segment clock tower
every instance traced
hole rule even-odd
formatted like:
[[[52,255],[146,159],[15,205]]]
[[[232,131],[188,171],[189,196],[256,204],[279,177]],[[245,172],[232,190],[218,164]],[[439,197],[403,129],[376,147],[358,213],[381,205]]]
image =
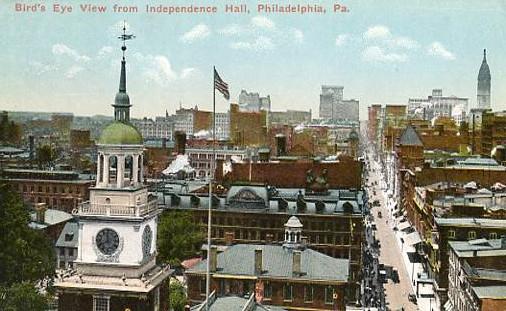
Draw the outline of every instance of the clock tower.
[[[141,134],[130,122],[130,100],[126,90],[126,78],[125,41],[134,37],[124,33],[119,38],[123,40],[119,90],[113,103],[115,120],[104,129],[97,143],[97,163],[96,186],[90,189],[90,200],[80,205],[75,212],[79,222],[78,254],[75,264],[77,270],[70,270],[59,276],[55,284],[58,294],[59,310],[121,311],[126,310],[167,310],[167,286],[166,281],[171,272],[169,268],[156,265],[156,253],[157,220],[160,213],[155,196],[149,195],[143,179],[143,140]]]

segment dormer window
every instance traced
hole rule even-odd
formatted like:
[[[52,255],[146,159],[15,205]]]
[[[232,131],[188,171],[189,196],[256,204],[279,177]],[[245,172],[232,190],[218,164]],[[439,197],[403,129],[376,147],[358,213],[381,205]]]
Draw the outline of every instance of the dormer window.
[[[66,233],[65,236],[65,241],[72,241],[74,237],[74,233]]]

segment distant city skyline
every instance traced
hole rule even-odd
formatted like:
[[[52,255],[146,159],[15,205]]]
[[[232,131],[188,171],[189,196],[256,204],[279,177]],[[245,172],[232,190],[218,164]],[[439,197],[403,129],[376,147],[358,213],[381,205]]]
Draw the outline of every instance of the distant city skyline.
[[[410,1],[400,1],[352,1],[348,5],[350,13],[327,13],[323,15],[273,14],[257,14],[253,1],[248,2],[251,14],[180,15],[132,14],[105,13],[101,14],[84,14],[75,8],[73,13],[67,14],[14,12],[14,3],[0,3],[0,37],[3,47],[0,51],[0,109],[13,111],[70,112],[76,115],[112,115],[112,103],[118,88],[121,56],[120,43],[117,38],[124,18],[137,39],[128,42],[127,61],[127,88],[133,106],[131,111],[134,118],[164,116],[166,109],[171,115],[180,105],[212,110],[212,65],[216,66],[221,76],[230,86],[231,102],[236,102],[241,89],[258,92],[263,96],[271,95],[272,111],[292,109],[318,111],[321,85],[342,85],[347,98],[360,100],[360,118],[367,119],[367,106],[376,103],[407,104],[410,97],[424,98],[436,88],[441,88],[445,94],[469,98],[469,108],[476,107],[477,77],[485,48],[492,78],[491,102],[493,110],[506,110],[506,59],[502,56],[506,50],[506,4],[502,1]],[[224,3],[213,1],[167,1],[163,4],[190,5],[217,5],[220,11]],[[230,105],[220,96],[216,96],[218,111],[226,111]],[[128,5],[145,5],[145,1],[131,0]],[[106,1],[94,1],[99,4],[114,5]],[[333,3],[329,3],[326,10],[331,11]]]

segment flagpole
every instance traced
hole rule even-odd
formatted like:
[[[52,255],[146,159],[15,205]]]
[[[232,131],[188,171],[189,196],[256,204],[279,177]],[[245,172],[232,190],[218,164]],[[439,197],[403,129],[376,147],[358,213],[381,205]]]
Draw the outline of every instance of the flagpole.
[[[212,196],[212,184],[214,176],[214,166],[216,158],[216,150],[215,146],[216,136],[216,125],[215,110],[216,106],[215,101],[215,93],[216,89],[215,80],[216,80],[215,73],[215,68],[213,65],[213,140],[212,144],[213,152],[210,168],[211,169],[209,179],[209,193],[208,216],[208,221],[207,244],[208,245],[207,252],[207,261],[206,284],[206,310],[208,311],[210,308],[210,264],[211,258],[210,254],[211,248],[211,226]]]

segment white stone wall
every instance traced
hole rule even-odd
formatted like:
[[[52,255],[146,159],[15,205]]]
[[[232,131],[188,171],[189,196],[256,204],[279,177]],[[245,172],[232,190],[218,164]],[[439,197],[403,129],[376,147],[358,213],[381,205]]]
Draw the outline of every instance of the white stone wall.
[[[138,265],[142,262],[144,258],[142,250],[142,237],[145,226],[149,224],[151,228],[153,235],[151,246],[151,254],[156,251],[156,240],[157,232],[156,217],[153,217],[141,223],[136,222],[116,221],[82,221],[79,234],[78,261],[82,263],[95,263],[131,265]],[[110,228],[117,232],[120,239],[120,244],[119,248],[122,248],[118,256],[118,261],[109,263],[105,262],[97,261],[99,257],[97,248],[95,242],[96,237],[99,231],[106,228]]]

